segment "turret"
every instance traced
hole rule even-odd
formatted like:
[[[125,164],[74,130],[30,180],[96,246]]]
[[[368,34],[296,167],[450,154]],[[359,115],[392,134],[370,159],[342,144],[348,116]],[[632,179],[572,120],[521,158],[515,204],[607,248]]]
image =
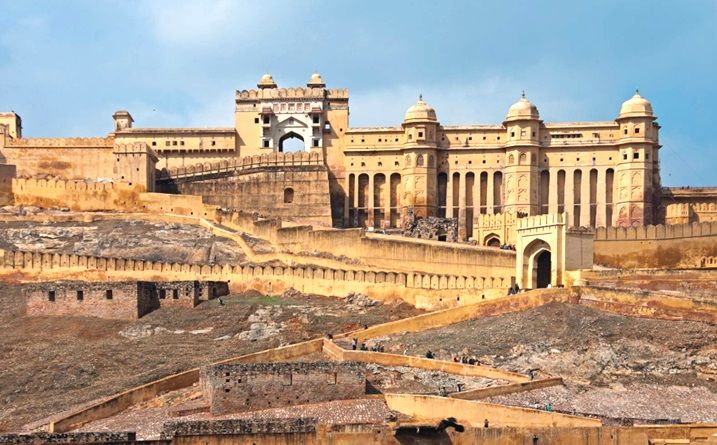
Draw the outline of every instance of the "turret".
[[[405,198],[403,202],[403,218],[407,216],[408,210],[412,208],[415,216],[420,217],[431,216],[436,214],[437,203],[436,194],[428,191],[436,190],[437,181],[436,168],[436,158],[437,136],[439,124],[434,108],[428,105],[420,95],[418,101],[407,110],[402,124],[405,135],[403,150],[405,158],[403,175],[406,179]]]
[[[523,213],[528,215],[537,214],[539,210],[539,173],[538,168],[539,136],[541,121],[537,107],[527,99],[524,92],[520,99],[509,108],[504,124],[507,133],[505,175],[505,193],[503,211],[512,214]]]
[[[132,124],[134,121],[131,115],[128,111],[122,110],[118,110],[113,114],[114,122],[114,131],[119,131],[132,128]]]
[[[659,126],[656,122],[650,102],[641,96],[638,90],[634,96],[622,104],[617,120],[620,127],[620,137],[618,144],[620,152],[619,157],[619,162],[616,169],[616,209],[614,216],[616,226],[634,226],[645,225],[653,223],[656,206],[655,199],[660,190],[659,171],[656,166],[659,146],[658,138]]]

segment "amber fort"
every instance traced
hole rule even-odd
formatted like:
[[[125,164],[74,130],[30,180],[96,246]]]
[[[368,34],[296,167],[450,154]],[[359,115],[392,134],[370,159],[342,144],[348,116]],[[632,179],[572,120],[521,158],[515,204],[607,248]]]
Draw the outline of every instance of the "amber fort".
[[[234,126],[211,128],[149,128],[122,109],[107,117],[107,133],[93,137],[37,138],[24,134],[21,112],[0,112],[0,294],[8,368],[0,403],[0,444],[432,444],[649,445],[717,443],[717,187],[663,187],[659,113],[640,90],[603,113],[605,121],[553,123],[523,91],[492,123],[442,124],[441,115],[419,91],[391,127],[351,127],[349,89],[331,88],[317,72],[304,85],[285,86],[268,74],[235,94]]]

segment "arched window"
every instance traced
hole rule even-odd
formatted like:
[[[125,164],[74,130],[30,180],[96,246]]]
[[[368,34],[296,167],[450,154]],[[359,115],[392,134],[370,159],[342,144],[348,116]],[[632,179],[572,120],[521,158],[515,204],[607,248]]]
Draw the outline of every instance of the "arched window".
[[[286,204],[290,204],[293,202],[294,196],[294,189],[289,187],[284,190],[284,203]]]
[[[423,167],[424,165],[424,159],[423,155],[418,155],[417,159],[416,160],[416,166],[419,167]]]

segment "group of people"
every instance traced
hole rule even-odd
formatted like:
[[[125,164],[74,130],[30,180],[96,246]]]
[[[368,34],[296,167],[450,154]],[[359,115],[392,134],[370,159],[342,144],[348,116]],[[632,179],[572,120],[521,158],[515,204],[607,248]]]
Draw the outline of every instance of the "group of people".
[[[505,244],[504,244],[500,246],[500,250],[505,250],[516,251],[516,249],[515,245]]]
[[[352,350],[368,351],[377,352],[385,352],[385,348],[384,348],[383,344],[377,343],[371,346],[370,350],[365,342],[362,342],[359,347],[357,338],[352,338],[351,342],[351,346]]]
[[[455,356],[453,357],[453,361],[457,363],[475,365],[480,365],[479,360],[474,357],[469,357],[464,355],[462,356]]]

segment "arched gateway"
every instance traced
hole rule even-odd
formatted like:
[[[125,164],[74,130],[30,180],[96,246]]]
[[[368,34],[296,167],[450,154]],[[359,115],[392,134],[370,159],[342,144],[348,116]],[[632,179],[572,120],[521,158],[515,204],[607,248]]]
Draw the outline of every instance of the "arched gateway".
[[[568,217],[566,213],[561,214],[543,215],[519,219],[517,227],[516,260],[516,279],[519,286],[524,289],[531,289],[551,287],[567,284],[568,272],[591,268],[593,252],[593,231],[582,228],[567,228]]]

